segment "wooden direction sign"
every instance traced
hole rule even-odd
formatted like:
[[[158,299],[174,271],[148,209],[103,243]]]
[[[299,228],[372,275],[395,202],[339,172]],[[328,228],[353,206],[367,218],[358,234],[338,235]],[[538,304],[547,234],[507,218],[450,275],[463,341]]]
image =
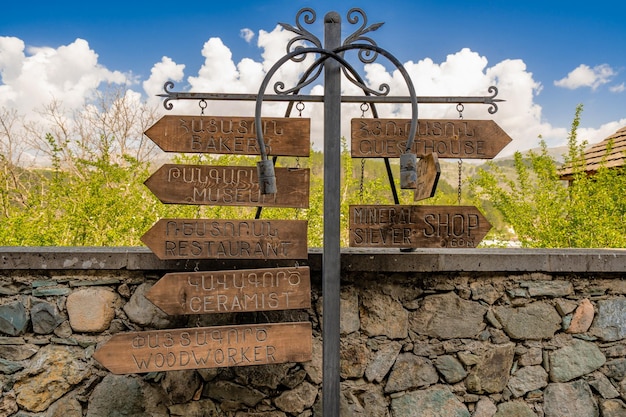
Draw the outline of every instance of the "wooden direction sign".
[[[210,205],[249,206],[284,207],[307,208],[309,203],[309,183],[310,173],[309,169],[287,168],[275,168],[277,187],[278,193],[264,195],[260,193],[257,167],[234,166],[186,165],[164,164],[143,183],[164,203]]]
[[[288,323],[205,327],[121,333],[115,335],[101,346],[93,355],[98,362],[115,374],[121,374],[240,366],[310,361],[312,354],[312,333],[311,322],[292,322]]]
[[[289,268],[272,268],[248,270],[211,271],[184,273],[167,273],[146,294],[147,299],[168,314],[173,315],[264,311],[309,308],[311,304],[309,267],[293,267]]]
[[[418,126],[413,145],[413,150],[419,159],[432,152],[436,152],[440,158],[485,159],[490,159],[494,157],[513,139],[492,120],[440,119],[418,119]],[[411,119],[374,119],[358,118],[351,121],[351,156],[362,158],[379,158],[383,157],[398,158],[405,150]]]
[[[441,171],[437,154],[432,152],[419,160],[417,166],[417,187],[414,193],[414,201],[422,200],[433,197],[435,194]]]
[[[350,223],[349,242],[351,247],[423,248],[448,247],[446,248],[472,248],[477,246],[492,227],[478,209],[472,206],[373,205],[355,205],[350,207],[349,219]]]
[[[303,259],[308,258],[307,239],[307,220],[232,220],[210,219],[161,219],[140,238],[156,256],[162,259]]]
[[[165,115],[143,133],[165,151],[170,152],[201,153],[250,155],[259,155],[254,117],[183,116]],[[267,154],[274,156],[310,156],[310,118],[262,118],[263,132]]]

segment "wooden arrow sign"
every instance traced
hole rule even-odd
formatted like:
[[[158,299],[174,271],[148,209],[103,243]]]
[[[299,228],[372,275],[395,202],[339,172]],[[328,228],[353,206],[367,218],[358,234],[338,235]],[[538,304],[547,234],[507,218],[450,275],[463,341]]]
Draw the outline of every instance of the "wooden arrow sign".
[[[210,219],[161,219],[140,238],[160,259],[302,259],[308,258],[307,235],[307,220],[233,220]]]
[[[165,164],[149,177],[144,183],[162,203],[209,205],[284,207],[307,208],[309,203],[309,169],[285,168],[275,168],[277,187],[277,194],[260,194],[258,176],[256,167],[236,166],[221,166]]]
[[[311,303],[309,267],[293,267],[291,268],[272,268],[248,270],[211,271],[184,273],[167,273],[146,293],[146,298],[169,315],[247,312],[310,308]]]
[[[438,119],[418,119],[418,126],[412,149],[419,158],[423,157],[432,152],[436,152],[440,158],[485,159],[492,159],[513,139],[492,120]],[[359,118],[351,120],[351,156],[362,158],[378,158],[382,157],[397,158],[405,151],[411,119],[373,119]]]
[[[260,155],[256,135],[255,119],[251,117],[185,116],[174,116],[168,115],[163,117],[148,129],[144,133],[164,151],[169,152],[204,153],[250,155]],[[262,118],[263,133],[267,154],[274,156],[310,156],[310,118]]]
[[[102,345],[93,355],[94,359],[115,374],[121,374],[240,366],[310,361],[312,354],[312,334],[311,323],[305,322],[204,327],[121,333],[115,335]]]
[[[418,201],[433,197],[435,194],[441,171],[437,153],[430,153],[418,161],[417,168],[417,187],[414,193],[414,201]]]
[[[492,227],[476,207],[470,206],[434,206],[390,205],[356,205],[350,207],[349,219],[350,223],[349,240],[350,247],[436,248],[440,247],[455,248],[472,248],[476,247]]]

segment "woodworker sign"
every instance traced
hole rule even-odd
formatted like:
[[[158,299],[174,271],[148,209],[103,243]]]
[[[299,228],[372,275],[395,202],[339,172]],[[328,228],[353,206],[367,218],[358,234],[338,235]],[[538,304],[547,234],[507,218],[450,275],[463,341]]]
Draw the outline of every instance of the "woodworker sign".
[[[186,273],[167,273],[146,293],[146,298],[169,315],[246,312],[309,308],[311,304],[309,267],[293,267],[291,268],[272,268],[247,270],[210,271]]]
[[[97,350],[92,357],[115,374],[142,373],[150,372],[270,364],[310,361],[312,352],[312,333],[311,322],[293,322],[292,323],[262,324],[206,327],[121,333],[115,335]]]
[[[303,220],[232,220],[210,219],[161,219],[140,238],[160,259],[308,259],[307,238],[307,222]]]
[[[438,153],[438,158],[490,159],[496,156],[512,139],[493,120],[437,119],[418,119],[417,130],[412,149],[419,159],[432,152]],[[405,152],[408,134],[410,127],[411,119],[373,119],[359,118],[351,120],[351,156],[363,158],[379,158],[383,157],[398,158]]]
[[[165,115],[145,131],[145,135],[158,145],[163,151],[170,152],[203,153],[249,155],[260,155],[256,134],[256,129],[254,117],[182,116],[175,116]],[[279,156],[310,156],[310,118],[262,118],[263,137],[268,155]]]
[[[349,219],[350,223],[349,242],[351,247],[423,248],[445,247],[450,248],[472,248],[477,246],[492,227],[477,208],[470,206],[420,206],[398,205],[356,205],[350,207]]]
[[[207,205],[286,207],[307,208],[309,201],[309,169],[285,168],[275,168],[277,187],[278,193],[264,195],[260,193],[259,181],[256,167],[164,164],[143,183],[164,203]]]

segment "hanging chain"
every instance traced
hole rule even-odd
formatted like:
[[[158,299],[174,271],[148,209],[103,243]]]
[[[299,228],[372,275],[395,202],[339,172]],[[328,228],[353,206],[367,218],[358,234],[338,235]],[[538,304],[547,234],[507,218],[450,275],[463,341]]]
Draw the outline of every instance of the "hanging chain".
[[[461,205],[462,182],[462,166],[463,162],[462,159],[459,159],[458,164],[458,196],[457,194],[458,205]]]
[[[359,194],[361,203],[363,202],[364,196],[364,178],[365,162],[365,158],[361,158],[361,165],[359,190]]]
[[[201,99],[199,102],[199,106],[201,110],[201,115],[204,115],[204,110],[207,108],[208,104],[205,99]]]
[[[297,111],[298,111],[298,116],[301,117],[302,117],[302,113],[305,108],[305,104],[301,101],[298,101],[295,106]],[[300,158],[298,155],[296,158],[296,164],[295,168],[299,169],[301,167],[300,164]]]
[[[363,202],[364,198],[364,180],[365,162],[365,158],[361,158],[360,182],[359,185],[359,195],[361,203]],[[365,118],[365,114],[369,109],[369,104],[367,103],[361,103],[360,107],[362,114],[361,113],[361,118]]]
[[[457,197],[458,205],[461,205],[462,189],[462,170],[463,160],[459,158],[458,165],[458,184]],[[459,119],[463,119],[463,114],[464,106],[462,103],[458,103],[456,107],[457,112],[458,111],[459,115]]]

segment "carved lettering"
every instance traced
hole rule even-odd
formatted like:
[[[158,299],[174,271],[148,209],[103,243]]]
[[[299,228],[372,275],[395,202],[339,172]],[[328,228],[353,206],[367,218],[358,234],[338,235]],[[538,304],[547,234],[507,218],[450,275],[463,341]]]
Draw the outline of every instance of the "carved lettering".
[[[145,181],[145,185],[164,203],[185,204],[249,206],[291,207],[304,208],[308,207],[310,169],[299,169],[279,168],[275,169],[278,193],[263,196],[260,192],[258,176],[256,168],[248,166],[221,166],[165,164],[154,173]]]
[[[441,158],[488,159],[492,158],[511,141],[510,137],[491,120],[454,120],[418,119],[416,133],[411,151],[415,153],[420,158],[430,153],[438,153]],[[352,119],[352,132],[351,153],[353,157],[387,157],[396,158],[407,151],[407,141],[410,130],[410,119]]]
[[[392,247],[407,248],[430,247],[475,247],[492,227],[483,216],[473,207],[451,206],[397,206],[350,206],[350,246],[359,247]]]
[[[95,352],[93,357],[114,373],[139,373],[159,371],[268,364],[311,360],[311,324],[307,322],[292,322],[260,325],[244,325],[147,331],[141,332],[116,334]]]

